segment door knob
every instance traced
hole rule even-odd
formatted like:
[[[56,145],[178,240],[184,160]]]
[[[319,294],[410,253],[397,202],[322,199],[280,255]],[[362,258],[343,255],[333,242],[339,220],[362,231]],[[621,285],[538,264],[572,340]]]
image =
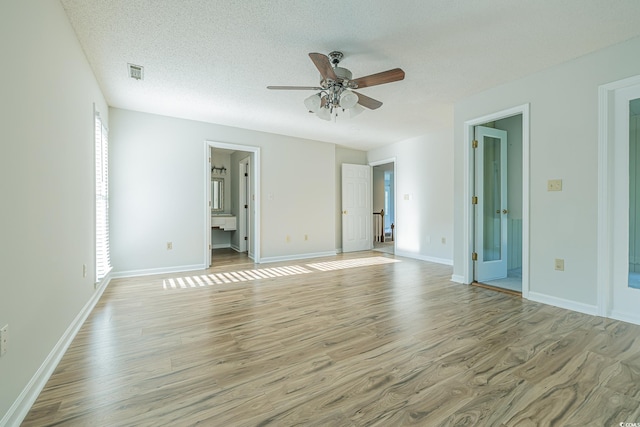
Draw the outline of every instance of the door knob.
[[[507,209],[503,209],[502,212],[503,214],[507,214],[508,212],[508,210]]]

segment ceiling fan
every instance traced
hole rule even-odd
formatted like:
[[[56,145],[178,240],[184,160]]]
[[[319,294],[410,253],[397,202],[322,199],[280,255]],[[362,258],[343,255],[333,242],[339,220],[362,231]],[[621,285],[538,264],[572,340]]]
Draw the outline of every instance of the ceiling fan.
[[[310,112],[315,113],[324,120],[329,120],[341,110],[346,111],[353,117],[363,111],[363,107],[373,110],[382,106],[382,102],[366,96],[353,90],[403,80],[405,76],[404,70],[398,68],[358,78],[352,80],[352,73],[348,69],[338,66],[344,55],[338,51],[332,51],[328,56],[320,53],[309,53],[310,58],[320,73],[321,77],[319,86],[268,86],[267,89],[278,90],[314,90],[319,92],[305,99],[304,103]]]

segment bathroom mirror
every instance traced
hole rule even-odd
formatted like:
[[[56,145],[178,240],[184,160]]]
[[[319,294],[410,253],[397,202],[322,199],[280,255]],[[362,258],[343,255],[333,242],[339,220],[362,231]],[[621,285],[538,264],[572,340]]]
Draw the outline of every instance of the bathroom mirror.
[[[224,209],[224,178],[212,178],[212,182],[211,189],[212,193],[211,204],[211,212],[222,212]]]

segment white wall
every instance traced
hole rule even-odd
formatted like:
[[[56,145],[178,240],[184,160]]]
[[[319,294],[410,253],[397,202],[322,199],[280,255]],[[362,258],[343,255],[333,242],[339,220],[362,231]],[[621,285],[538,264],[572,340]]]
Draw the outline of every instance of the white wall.
[[[395,225],[396,254],[421,259],[443,263],[451,263],[453,253],[453,143],[450,131],[443,131],[407,140],[387,146],[369,151],[367,155],[369,163],[396,157],[396,202]]]
[[[2,198],[0,213],[0,232],[2,243],[0,251],[0,326],[8,324],[10,329],[9,350],[0,360],[0,424],[17,422],[17,412],[7,413],[15,401],[17,411],[25,409],[17,399],[94,293],[95,266],[94,221],[94,185],[93,106],[94,102],[108,124],[108,113],[105,101],[59,1],[2,1],[0,5],[0,51],[3,55],[0,70],[0,140],[3,144],[0,159],[0,182]],[[83,263],[88,267],[87,277],[83,278]]]
[[[461,101],[455,105],[455,184],[455,234],[454,275],[463,275],[463,205],[469,201],[463,200],[463,166],[464,122],[513,107],[529,103],[531,111],[530,126],[530,298],[567,306],[575,305],[593,309],[596,303],[597,185],[598,91],[599,85],[640,74],[640,38],[631,40],[538,73],[523,79],[497,87]],[[548,179],[563,179],[563,192],[547,192]],[[565,272],[554,271],[554,258],[565,259]]]
[[[204,195],[205,190],[204,153],[205,140],[261,147],[261,259],[265,261],[296,256],[335,252],[334,232],[335,146],[331,144],[193,121],[112,108],[110,112],[111,130],[111,234],[112,262],[116,272],[128,274],[151,272],[169,269],[197,268],[202,266],[204,258],[205,220]],[[165,244],[173,242],[173,250],[168,251]]]

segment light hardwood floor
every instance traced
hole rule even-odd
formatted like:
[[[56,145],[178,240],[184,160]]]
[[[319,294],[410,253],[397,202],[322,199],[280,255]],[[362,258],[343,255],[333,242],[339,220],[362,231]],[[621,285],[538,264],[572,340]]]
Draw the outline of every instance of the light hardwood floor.
[[[366,252],[329,258],[256,266],[231,256],[203,272],[113,280],[25,419],[23,426],[297,426],[400,426],[518,426],[541,425],[574,426],[619,426],[621,422],[640,422],[640,327],[543,305],[495,291],[450,283],[451,267],[373,252]]]

